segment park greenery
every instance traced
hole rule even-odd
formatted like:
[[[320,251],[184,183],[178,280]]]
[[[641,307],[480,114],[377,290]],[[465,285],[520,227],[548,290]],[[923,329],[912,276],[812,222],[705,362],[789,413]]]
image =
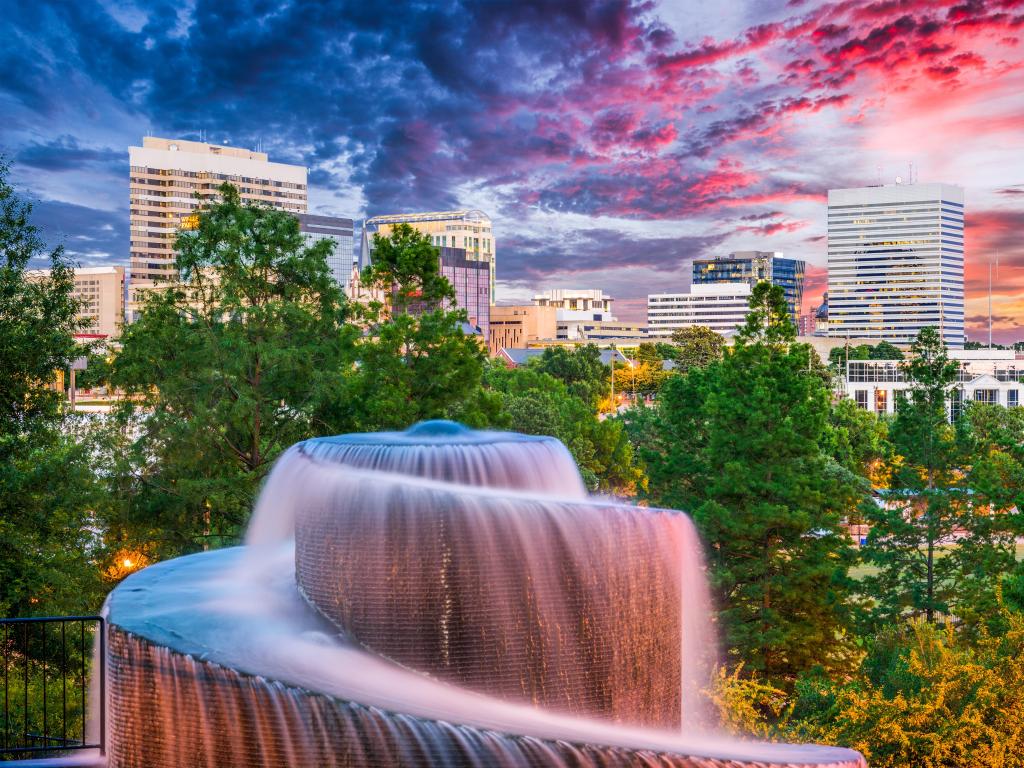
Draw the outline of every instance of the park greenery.
[[[691,513],[704,539],[725,659],[707,689],[728,729],[758,738],[825,741],[859,748],[874,766],[1020,765],[1024,742],[1024,571],[1016,559],[1024,491],[1024,410],[966,402],[947,418],[949,393],[958,373],[937,333],[925,328],[907,356],[893,346],[841,348],[825,362],[797,336],[780,288],[755,286],[746,323],[731,345],[705,327],[686,330],[659,344],[642,344],[608,366],[595,346],[555,347],[517,368],[490,359],[458,308],[429,239],[405,225],[374,241],[374,261],[360,277],[364,300],[348,300],[328,275],[329,241],[306,245],[292,215],[243,203],[230,185],[176,241],[180,278],[150,292],[139,320],[125,327],[119,344],[99,351],[77,345],[71,265],[60,248],[50,250],[0,170],[0,612],[8,617],[95,612],[108,589],[141,564],[239,542],[261,482],[280,453],[297,440],[324,434],[405,428],[422,419],[453,418],[474,426],[553,435],[567,444],[590,490]],[[911,386],[892,417],[879,417],[836,395],[834,376],[848,359],[898,360]],[[112,414],[89,417],[66,409],[57,376],[82,354],[89,355],[89,382],[119,393]],[[861,547],[846,531],[852,522],[870,528]],[[29,265],[49,265],[48,277],[30,276]]]

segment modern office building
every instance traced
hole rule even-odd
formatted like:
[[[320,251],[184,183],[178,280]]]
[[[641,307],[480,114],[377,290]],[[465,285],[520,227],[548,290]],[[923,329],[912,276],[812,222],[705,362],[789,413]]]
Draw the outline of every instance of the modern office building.
[[[180,229],[194,227],[196,222],[195,212],[198,206],[217,197],[219,187],[227,181],[238,187],[242,201],[260,203],[297,214],[305,213],[307,206],[307,169],[300,166],[269,162],[266,153],[239,148],[191,141],[145,137],[141,147],[130,147],[130,278],[133,290],[176,277],[174,243]]]
[[[328,263],[333,277],[347,294],[353,271],[353,220],[349,219],[310,214],[298,214],[300,229],[308,246],[327,238],[335,243],[332,255],[328,257]]]
[[[1024,388],[1024,361],[1012,350],[983,349],[979,350],[952,349],[949,353],[951,359],[959,361],[960,369],[957,381],[949,386],[948,412],[951,418],[958,415],[966,400],[1002,405],[1006,407],[1018,407],[1024,404],[1021,393]],[[879,413],[893,414],[912,385],[907,379],[901,361],[891,360],[851,360],[846,363],[845,387],[847,396],[862,408]]]
[[[723,335],[730,335],[743,325],[749,310],[749,300],[752,289],[748,282],[694,284],[689,293],[674,293],[652,294],[648,296],[648,334],[652,337],[667,337],[678,329],[696,326],[705,326]]]
[[[404,223],[429,236],[433,245],[442,248],[456,248],[464,250],[467,260],[483,262],[488,265],[490,286],[488,300],[493,304],[495,293],[496,244],[494,240],[491,220],[482,210],[463,210],[407,214],[383,215],[367,219],[364,223],[361,247],[361,256],[364,267],[372,256],[372,240],[374,233],[386,237],[396,225]]]
[[[489,338],[492,282],[491,263],[485,260],[474,258],[463,248],[442,246],[440,258],[441,273],[454,286],[456,297],[455,306],[466,311],[469,324],[480,329],[482,336],[485,341]]]
[[[525,348],[532,342],[544,339],[554,339],[556,335],[557,321],[557,310],[552,306],[528,305],[492,306],[490,310],[488,345],[490,355],[497,355],[502,348]]]
[[[746,283],[752,287],[761,282],[766,281],[782,287],[789,307],[792,320],[796,323],[802,307],[805,261],[785,258],[780,251],[735,251],[724,257],[694,260],[692,270],[692,286],[721,283]]]
[[[539,306],[554,307],[557,313],[558,329],[556,338],[568,340],[584,339],[582,325],[596,322],[609,322],[617,320],[612,313],[613,298],[605,295],[601,289],[552,289],[533,296],[534,305]]]
[[[961,187],[938,184],[906,184],[830,190],[828,194],[828,335],[832,337],[857,337],[884,340],[897,344],[909,344],[923,327],[935,326],[949,347],[957,348],[964,346],[964,193]]]
[[[121,266],[99,266],[74,268],[74,285],[72,296],[79,304],[77,317],[85,323],[78,333],[93,336],[100,336],[115,339],[119,336],[124,319],[125,301],[125,268]],[[29,280],[43,280],[49,276],[49,270],[31,270],[27,276]]]

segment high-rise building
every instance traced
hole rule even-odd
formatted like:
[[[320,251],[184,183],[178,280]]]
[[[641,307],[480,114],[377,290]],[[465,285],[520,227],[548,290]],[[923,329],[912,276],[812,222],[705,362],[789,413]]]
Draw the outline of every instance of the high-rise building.
[[[744,324],[749,308],[749,299],[753,288],[746,282],[694,284],[689,293],[652,294],[648,296],[648,334],[652,337],[670,336],[674,330],[696,326],[704,326],[724,335],[731,334]]]
[[[386,237],[396,225],[404,223],[429,236],[432,244],[440,248],[458,248],[464,250],[467,259],[487,263],[489,272],[489,301],[493,304],[495,292],[496,245],[493,236],[491,219],[480,210],[456,210],[452,211],[374,216],[364,222],[361,250],[362,266],[366,265],[372,249],[372,237],[375,233]]]
[[[752,287],[763,280],[782,287],[793,322],[797,323],[802,304],[805,261],[786,258],[779,251],[735,251],[724,257],[694,260],[692,270],[692,285],[723,283],[746,283]]]
[[[856,337],[884,340],[897,344],[909,344],[923,327],[935,326],[949,347],[964,346],[964,189],[951,185],[934,183],[879,186],[828,191],[828,336],[833,337]]]
[[[613,298],[605,295],[601,289],[552,289],[533,296],[533,305],[553,307],[557,310],[557,339],[582,340],[584,336],[581,325],[616,320],[612,313]]]
[[[77,317],[85,323],[78,333],[115,338],[119,336],[124,319],[125,297],[125,268],[121,266],[99,266],[74,268],[74,283],[72,298],[79,302]],[[49,276],[49,270],[33,270],[28,273],[28,280],[42,280]]]
[[[307,205],[307,169],[300,166],[269,162],[266,153],[245,149],[191,141],[145,137],[141,147],[130,147],[130,276],[133,290],[148,283],[176,277],[174,243],[179,229],[195,227],[195,208],[219,196],[218,188],[227,181],[237,186],[242,201],[260,203],[297,214],[305,213]]]
[[[308,214],[298,214],[300,229],[308,246],[327,238],[335,243],[332,255],[328,257],[328,265],[336,282],[347,292],[352,278],[353,264],[353,219]]]

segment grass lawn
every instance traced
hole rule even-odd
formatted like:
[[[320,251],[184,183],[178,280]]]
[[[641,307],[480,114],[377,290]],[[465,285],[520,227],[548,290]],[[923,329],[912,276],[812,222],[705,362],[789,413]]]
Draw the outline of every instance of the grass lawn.
[[[859,580],[867,576],[878,573],[878,568],[870,565],[860,564],[850,570],[850,574],[854,579]],[[1016,545],[1016,558],[1018,562],[1024,560],[1024,541],[1019,540]],[[937,555],[941,557],[942,554],[941,549]]]

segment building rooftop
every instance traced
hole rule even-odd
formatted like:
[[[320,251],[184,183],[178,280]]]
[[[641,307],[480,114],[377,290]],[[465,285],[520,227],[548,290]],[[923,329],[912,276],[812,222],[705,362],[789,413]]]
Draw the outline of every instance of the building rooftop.
[[[370,226],[374,225],[416,222],[461,220],[484,221],[490,221],[490,217],[482,211],[477,209],[462,209],[462,210],[400,214],[380,215],[369,218],[365,221],[365,225]]]

